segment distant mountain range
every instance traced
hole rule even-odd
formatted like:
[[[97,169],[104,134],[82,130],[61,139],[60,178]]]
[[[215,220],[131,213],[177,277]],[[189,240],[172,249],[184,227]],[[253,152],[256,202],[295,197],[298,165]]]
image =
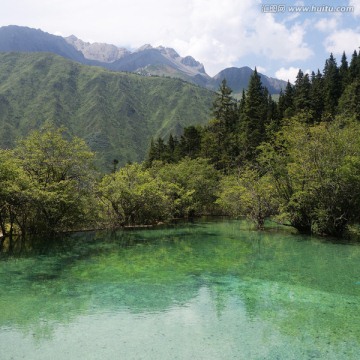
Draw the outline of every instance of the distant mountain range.
[[[210,118],[210,111],[214,96],[213,90],[217,90],[222,80],[226,78],[230,87],[238,94],[247,86],[252,70],[248,67],[225,69],[212,78],[206,74],[203,65],[190,56],[182,57],[173,49],[161,47],[156,48],[146,45],[133,52],[112,45],[95,43],[87,43],[73,36],[66,38],[49,34],[40,30],[16,26],[0,27],[0,148],[12,148],[19,137],[25,136],[32,130],[40,127],[47,122],[66,127],[71,135],[82,137],[97,154],[97,164],[102,170],[110,171],[113,159],[118,159],[121,165],[129,161],[142,161],[145,157],[151,138],[160,136],[165,138],[171,133],[177,136],[181,135],[184,127],[199,124],[206,124]],[[262,76],[263,83],[273,93],[277,93],[286,83]]]
[[[235,67],[224,69],[212,78],[206,73],[203,65],[190,56],[182,57],[173,49],[160,46],[154,49],[151,45],[145,45],[133,52],[113,45],[102,43],[90,43],[82,41],[73,35],[65,38],[27,27],[11,25],[0,28],[0,52],[50,52],[78,62],[82,64],[100,66],[113,71],[120,71],[133,72],[146,76],[157,75],[178,78],[209,89],[216,91],[224,78],[235,94],[239,94],[247,88],[250,76],[254,71],[248,67],[235,68]],[[286,82],[260,74],[263,85],[267,87],[271,94],[277,94],[286,87]]]

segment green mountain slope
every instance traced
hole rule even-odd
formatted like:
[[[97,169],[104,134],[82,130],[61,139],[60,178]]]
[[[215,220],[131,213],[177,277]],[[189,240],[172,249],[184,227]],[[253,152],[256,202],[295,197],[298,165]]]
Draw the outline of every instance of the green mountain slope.
[[[68,127],[70,133],[84,138],[93,150],[98,152],[98,163],[102,168],[109,167],[114,158],[118,159],[122,164],[128,161],[138,161],[143,159],[152,136],[165,136],[172,132],[179,135],[183,127],[193,124],[207,123],[213,98],[212,92],[177,79],[154,77],[146,77],[133,74],[111,72],[100,68],[81,65],[52,54],[44,53],[0,53],[0,148],[13,147],[17,137],[25,135],[32,129],[37,128],[48,121]]]

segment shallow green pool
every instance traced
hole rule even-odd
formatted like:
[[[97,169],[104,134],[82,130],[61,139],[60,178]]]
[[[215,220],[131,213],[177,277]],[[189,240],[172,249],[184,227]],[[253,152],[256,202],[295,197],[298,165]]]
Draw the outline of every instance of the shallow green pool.
[[[14,359],[192,359],[360,359],[360,245],[326,243],[320,239],[304,237],[279,230],[260,232],[253,231],[240,221],[217,222],[200,222],[152,230],[85,233],[50,242],[44,248],[43,244],[25,244],[21,255],[11,256],[4,253],[0,259],[0,356],[1,360]]]

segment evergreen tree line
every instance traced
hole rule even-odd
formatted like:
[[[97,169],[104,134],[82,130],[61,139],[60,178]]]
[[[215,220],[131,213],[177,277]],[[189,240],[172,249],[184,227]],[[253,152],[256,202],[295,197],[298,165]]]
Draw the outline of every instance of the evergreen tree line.
[[[155,159],[172,164],[187,156],[191,158],[202,157],[210,159],[215,168],[224,172],[231,172],[234,167],[242,166],[247,163],[253,163],[259,153],[258,147],[261,143],[271,140],[275,132],[279,131],[285,120],[295,116],[301,116],[304,122],[310,125],[317,124],[324,121],[329,122],[334,120],[336,116],[343,115],[360,120],[360,55],[355,50],[349,63],[344,52],[339,67],[332,53],[326,61],[322,72],[304,74],[300,68],[294,86],[288,82],[285,90],[280,92],[278,102],[274,101],[266,88],[262,86],[261,80],[256,68],[250,80],[247,92],[243,91],[240,102],[231,97],[232,91],[223,80],[216,98],[213,104],[212,119],[206,127],[192,126],[185,128],[180,138],[174,137],[171,133],[166,143],[161,137],[151,140],[147,161],[149,167]]]

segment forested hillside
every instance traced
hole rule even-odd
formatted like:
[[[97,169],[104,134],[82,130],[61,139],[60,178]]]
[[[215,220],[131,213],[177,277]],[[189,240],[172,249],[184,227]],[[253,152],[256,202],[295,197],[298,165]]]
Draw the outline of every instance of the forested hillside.
[[[208,122],[210,108],[213,98],[212,92],[177,79],[153,77],[145,77],[133,74],[111,72],[100,68],[81,65],[52,54],[42,53],[0,53],[0,148],[12,148],[17,138],[28,134],[30,130],[40,128],[44,123],[49,122],[57,126],[65,126],[70,134],[82,137],[93,151],[97,152],[97,164],[103,169],[109,168],[115,158],[122,164],[130,161],[142,161],[148,148],[152,136],[166,137],[170,132],[180,135],[185,126]]]
[[[95,134],[106,134],[109,139],[124,137],[124,144],[141,146],[140,139],[145,139],[145,129],[171,129],[173,123],[159,122],[158,118],[171,120],[177,106],[197,114],[205,104],[199,89],[183,82],[107,73],[101,70],[94,72],[51,56],[33,57],[30,68],[18,66],[27,58],[12,54],[3,56],[1,89],[7,96],[2,97],[1,116],[16,119],[16,123],[2,123],[11,130],[26,133],[49,118],[54,122],[38,131],[33,131],[12,150],[0,150],[0,224],[2,233],[11,238],[13,233],[49,233],[83,228],[154,224],[176,218],[209,214],[216,215],[245,216],[263,230],[267,219],[294,228],[303,233],[342,237],[348,233],[349,227],[360,223],[360,126],[359,117],[360,57],[355,51],[349,65],[345,54],[339,67],[332,55],[326,60],[323,72],[304,74],[300,69],[295,86],[289,84],[277,103],[273,101],[255,70],[246,93],[239,102],[232,97],[232,90],[223,82],[212,104],[212,119],[205,125],[188,125],[180,136],[175,132],[167,138],[160,136],[153,138],[145,163],[118,164],[117,158],[108,158],[109,170],[107,174],[94,172],[94,155],[82,139],[69,137],[62,125],[83,137],[104,156],[107,143],[98,141]],[[158,114],[144,123],[144,105]],[[12,60],[22,72],[7,71]],[[171,93],[176,90],[185,96],[178,98]],[[125,93],[135,94],[132,103]],[[67,76],[58,77],[65,66]],[[38,85],[49,91],[35,91]],[[36,71],[46,76],[40,80]],[[155,85],[163,84],[160,92]],[[128,149],[118,148],[126,154]],[[16,90],[16,97],[9,96]],[[55,65],[62,68],[53,71]]]

